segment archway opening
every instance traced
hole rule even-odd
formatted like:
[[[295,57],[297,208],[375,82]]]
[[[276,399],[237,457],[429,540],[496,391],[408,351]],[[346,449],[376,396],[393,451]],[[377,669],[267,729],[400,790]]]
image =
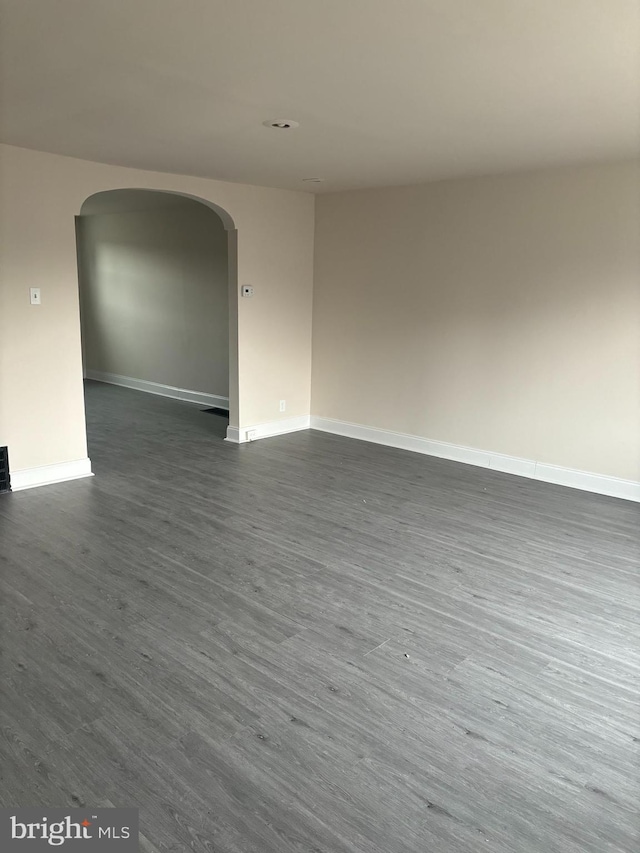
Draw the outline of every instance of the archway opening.
[[[98,192],[85,200],[76,221],[83,364],[89,439],[92,425],[97,436],[102,419],[120,405],[124,416],[139,423],[141,411],[158,422],[180,416],[192,424],[195,435],[224,439],[228,424],[236,426],[238,414],[236,236],[233,220],[225,210],[208,201],[176,192],[131,188]],[[186,441],[191,433],[176,430]]]

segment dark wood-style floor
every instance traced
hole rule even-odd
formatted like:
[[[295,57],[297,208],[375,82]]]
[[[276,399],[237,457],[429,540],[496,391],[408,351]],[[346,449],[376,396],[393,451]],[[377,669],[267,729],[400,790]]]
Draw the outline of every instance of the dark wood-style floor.
[[[250,853],[637,853],[640,841],[640,666],[639,509],[638,505],[315,432],[303,432],[238,447],[221,441],[225,422],[190,405],[90,382],[87,395],[90,454],[97,477],[0,497],[2,690],[0,709],[0,805],[138,806],[143,836],[140,850]]]

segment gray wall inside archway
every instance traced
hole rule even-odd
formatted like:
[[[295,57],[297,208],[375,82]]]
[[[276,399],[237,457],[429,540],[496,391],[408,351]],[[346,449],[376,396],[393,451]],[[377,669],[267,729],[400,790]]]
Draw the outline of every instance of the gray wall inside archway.
[[[232,217],[224,208],[206,199],[187,193],[174,191],[131,187],[133,188],[119,188],[97,192],[86,198],[81,207],[80,212],[81,216],[104,213],[165,208],[178,206],[192,202],[212,210],[220,219],[225,230],[234,230],[236,226]]]
[[[83,203],[78,223],[78,259],[82,315],[84,369],[88,377],[156,384],[147,387],[169,392],[172,387],[216,396],[212,404],[229,405],[229,302],[227,234],[221,217],[207,205],[178,194],[136,189],[125,189],[94,194]]]

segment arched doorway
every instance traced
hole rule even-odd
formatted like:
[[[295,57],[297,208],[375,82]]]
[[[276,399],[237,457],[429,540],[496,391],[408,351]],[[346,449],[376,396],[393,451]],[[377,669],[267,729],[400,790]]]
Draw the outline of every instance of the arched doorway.
[[[205,199],[173,191],[127,188],[98,192],[85,199],[76,221],[84,373],[86,378],[199,404],[203,408],[228,411],[228,423],[233,426],[238,424],[237,281],[237,234],[232,217],[224,209]]]

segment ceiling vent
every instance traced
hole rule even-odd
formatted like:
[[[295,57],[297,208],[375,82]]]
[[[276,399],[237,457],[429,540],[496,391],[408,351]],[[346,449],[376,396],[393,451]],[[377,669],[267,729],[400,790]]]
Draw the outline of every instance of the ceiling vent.
[[[287,119],[277,119],[273,120],[270,120],[263,122],[265,126],[281,130],[293,129],[299,127],[299,123],[295,121]]]

